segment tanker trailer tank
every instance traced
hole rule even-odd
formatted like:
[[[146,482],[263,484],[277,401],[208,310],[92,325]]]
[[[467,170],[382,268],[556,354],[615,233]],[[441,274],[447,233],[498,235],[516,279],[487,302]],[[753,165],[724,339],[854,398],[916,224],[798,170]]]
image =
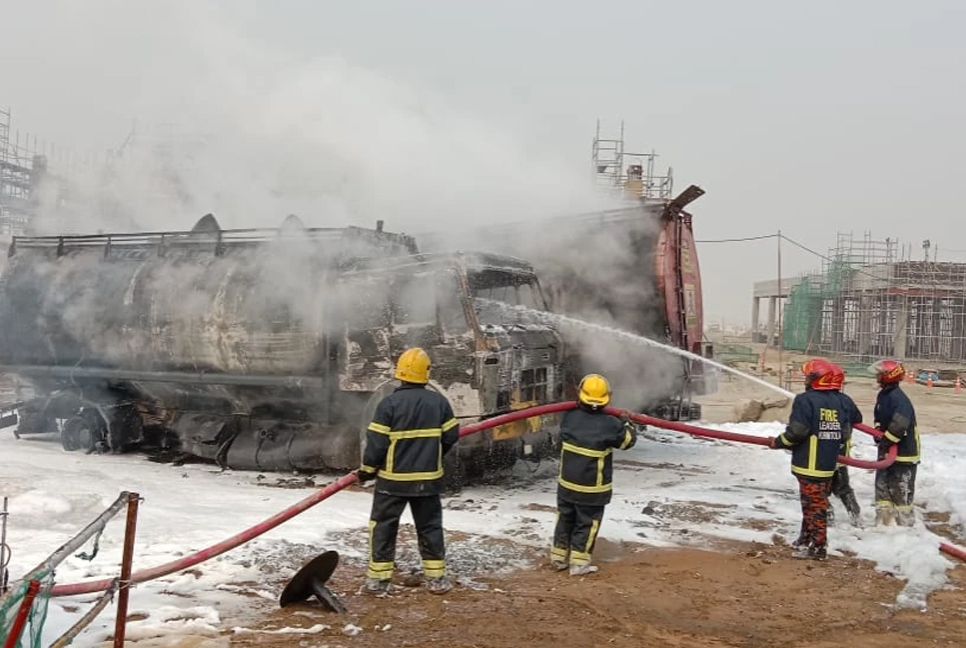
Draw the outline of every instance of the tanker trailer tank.
[[[710,345],[704,343],[700,272],[692,231],[692,217],[682,209],[705,192],[693,185],[672,200],[632,199],[626,207],[593,213],[542,218],[505,225],[493,225],[466,231],[437,232],[417,237],[426,250],[472,242],[477,248],[526,258],[534,265],[551,311],[644,336],[705,356],[711,356]],[[701,364],[650,349],[629,350],[618,338],[569,334],[564,335],[571,354],[567,362],[567,397],[571,397],[582,373],[595,371],[608,375],[616,389],[615,400],[620,406],[672,420],[700,418],[700,406],[691,401],[691,396],[712,393],[716,386],[712,375]]]
[[[548,403],[562,394],[562,345],[556,331],[541,326],[498,328],[474,311],[474,292],[503,285],[540,295],[534,271],[526,262],[494,255],[420,255],[412,238],[375,229],[307,229],[291,217],[279,230],[222,230],[209,214],[189,232],[15,238],[0,284],[0,371],[37,395],[19,407],[19,435],[59,431],[64,449],[121,452],[138,449],[165,456],[190,456],[240,470],[342,470],[358,467],[366,426],[377,401],[396,386],[391,374],[396,357],[409,345],[423,345],[434,360],[431,386],[448,395],[461,422],[473,421],[531,404]],[[469,472],[514,461],[518,456],[539,457],[549,452],[551,420],[501,426],[462,445],[454,460]]]

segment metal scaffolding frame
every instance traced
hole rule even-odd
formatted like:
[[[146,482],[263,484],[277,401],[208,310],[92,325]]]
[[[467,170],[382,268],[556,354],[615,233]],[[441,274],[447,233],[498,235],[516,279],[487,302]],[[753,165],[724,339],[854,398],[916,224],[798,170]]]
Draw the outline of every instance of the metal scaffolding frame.
[[[904,247],[893,239],[874,240],[869,232],[859,239],[850,234],[838,233],[835,247],[830,249],[820,271],[801,276],[790,293],[785,309],[784,347],[808,353],[837,357],[860,362],[886,357],[927,362],[937,365],[961,365],[966,363],[966,264],[939,260],[936,248],[924,240],[922,260],[912,259],[912,246]]]
[[[620,124],[620,136],[615,139],[602,138],[600,120],[597,120],[596,131],[592,144],[592,155],[594,179],[598,187],[608,190],[623,192],[644,200],[670,201],[673,195],[673,169],[669,166],[665,175],[658,174],[655,169],[658,156],[653,150],[649,153],[626,152],[624,138],[625,130],[623,120]]]

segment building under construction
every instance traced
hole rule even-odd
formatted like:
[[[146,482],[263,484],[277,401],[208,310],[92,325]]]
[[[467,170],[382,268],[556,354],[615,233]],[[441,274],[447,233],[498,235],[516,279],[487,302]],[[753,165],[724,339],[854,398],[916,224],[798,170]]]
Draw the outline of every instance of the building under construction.
[[[11,130],[11,110],[0,108],[0,238],[9,239],[12,235],[23,233],[26,229],[34,208],[39,183],[46,169],[46,157],[36,153],[36,139],[30,147],[30,138],[26,137],[22,140],[19,133]]]
[[[862,362],[884,357],[927,362],[932,365],[966,364],[966,264],[938,260],[938,249],[928,241],[923,241],[921,251],[889,239],[875,240],[868,234],[858,240],[850,234],[839,234],[836,245],[823,261],[821,271],[804,275],[789,283],[786,294],[774,295],[780,301],[785,299],[784,308],[779,308],[781,339],[784,348],[812,354],[831,356]]]

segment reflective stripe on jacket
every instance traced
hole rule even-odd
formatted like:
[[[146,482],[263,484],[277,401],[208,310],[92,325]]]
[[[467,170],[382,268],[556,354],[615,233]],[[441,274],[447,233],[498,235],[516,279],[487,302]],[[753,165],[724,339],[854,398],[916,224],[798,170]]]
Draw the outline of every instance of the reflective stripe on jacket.
[[[383,492],[401,495],[439,494],[442,489],[443,457],[458,441],[459,427],[449,402],[439,393],[419,385],[404,383],[381,401],[367,430],[362,470],[377,473],[376,488]]]
[[[919,463],[921,456],[921,442],[914,408],[909,398],[898,385],[890,385],[880,390],[878,394],[874,412],[875,424],[877,428],[883,431],[886,439],[898,445],[898,453],[895,461],[901,463]]]
[[[851,398],[837,391],[810,390],[795,396],[786,431],[778,437],[782,445],[792,450],[792,472],[801,477],[823,480],[833,477],[838,462],[837,458],[851,431],[851,425],[861,418]]]
[[[636,443],[637,435],[633,425],[613,416],[583,407],[565,413],[561,422],[560,433],[561,450],[558,494],[568,501],[585,504],[602,505],[610,502],[612,494],[612,477],[613,469],[612,454],[614,449],[626,450]]]

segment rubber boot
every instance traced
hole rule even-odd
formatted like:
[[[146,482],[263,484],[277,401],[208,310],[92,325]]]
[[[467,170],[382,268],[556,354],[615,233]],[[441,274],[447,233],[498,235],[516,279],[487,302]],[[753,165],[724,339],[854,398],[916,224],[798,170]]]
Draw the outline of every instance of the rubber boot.
[[[598,567],[593,565],[570,565],[570,569],[569,574],[572,576],[580,576],[595,573],[598,571]]]
[[[877,508],[876,513],[875,526],[889,526],[895,524],[895,510],[892,508]]]
[[[364,593],[372,595],[380,595],[388,593],[390,588],[391,582],[389,579],[383,579],[367,578],[363,589]]]
[[[558,571],[562,571],[568,569],[569,565],[566,561],[558,560],[551,560],[551,564],[554,569]]]
[[[854,493],[850,491],[841,498],[844,505],[849,515],[850,521],[852,525],[857,527],[861,526],[861,510]]]
[[[809,545],[811,546],[801,548],[793,554],[793,558],[798,559],[803,559],[823,561],[827,559],[827,550],[825,546],[821,546]]]
[[[452,582],[448,576],[441,576],[443,577],[427,578],[426,581],[427,588],[430,593],[440,595],[444,594],[452,590],[453,586]]]
[[[913,510],[896,510],[896,518],[898,526],[911,527],[915,525],[915,515]]]

